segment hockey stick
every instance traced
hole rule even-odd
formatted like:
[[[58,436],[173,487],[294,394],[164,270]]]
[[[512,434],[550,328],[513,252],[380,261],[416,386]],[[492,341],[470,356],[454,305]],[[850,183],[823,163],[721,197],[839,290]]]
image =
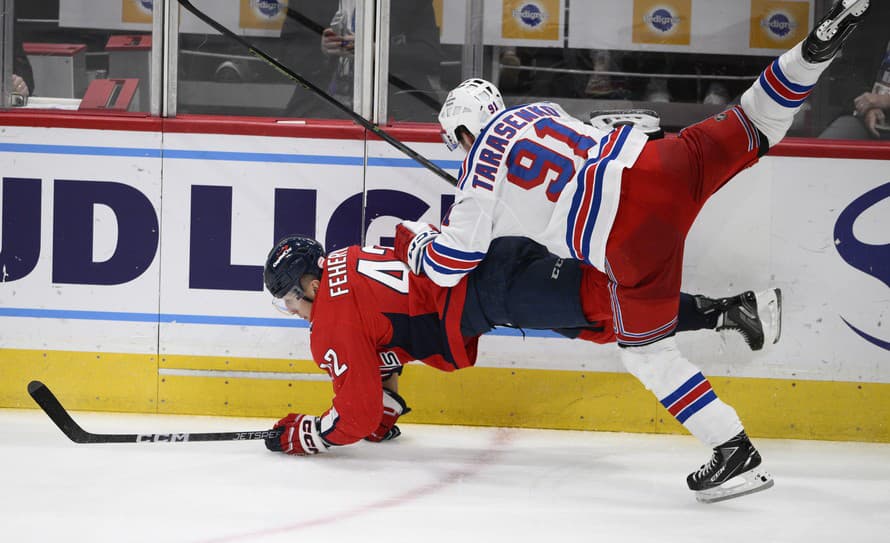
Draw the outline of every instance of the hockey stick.
[[[188,0],[178,0],[182,7],[223,35],[237,42],[244,47],[253,55],[269,64],[285,76],[306,88],[350,117],[356,122],[434,173],[453,186],[457,187],[457,180],[441,168],[400,141],[349,108],[320,88],[305,78],[291,70],[276,59],[233,32],[197,8]]]
[[[95,434],[86,431],[77,424],[46,385],[39,381],[30,381],[28,388],[29,394],[34,400],[69,439],[77,443],[126,443],[159,442],[214,441],[247,440],[273,438],[277,437],[282,433],[282,429],[257,431],[235,432],[198,433],[146,434]]]

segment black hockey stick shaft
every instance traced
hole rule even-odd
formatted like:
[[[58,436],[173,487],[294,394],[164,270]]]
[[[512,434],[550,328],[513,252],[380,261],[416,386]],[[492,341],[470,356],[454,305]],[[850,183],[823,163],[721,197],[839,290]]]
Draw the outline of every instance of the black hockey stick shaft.
[[[278,437],[282,433],[282,429],[255,431],[233,432],[193,433],[137,434],[97,434],[88,432],[76,423],[52,392],[44,383],[35,380],[30,382],[28,386],[28,393],[34,400],[69,439],[77,443],[131,443],[156,442],[219,441],[254,440]]]
[[[301,85],[353,119],[359,124],[443,179],[453,186],[457,186],[457,180],[441,168],[400,141],[366,119],[308,80],[287,67],[273,57],[230,30],[197,8],[188,0],[178,0],[183,7],[205,23],[223,35],[237,42],[244,47],[253,55],[269,64],[290,79]]]

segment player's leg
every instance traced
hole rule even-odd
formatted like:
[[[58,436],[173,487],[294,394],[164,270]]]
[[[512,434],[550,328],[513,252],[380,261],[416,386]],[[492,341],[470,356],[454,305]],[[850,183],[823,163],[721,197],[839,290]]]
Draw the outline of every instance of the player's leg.
[[[806,39],[773,61],[754,84],[741,96],[741,107],[754,126],[766,137],[772,147],[784,137],[792,122],[793,118],[814,87],[819,77],[841,48],[844,41],[862,20],[869,6],[869,0],[839,0],[817,24]]]
[[[772,62],[753,85],[742,95],[741,104],[681,131],[680,138],[649,142],[634,167],[627,171],[623,179],[633,182],[635,172],[640,179],[658,179],[658,183],[680,192],[680,199],[660,205],[685,206],[680,211],[681,216],[694,218],[707,199],[738,173],[755,162],[784,137],[798,111],[846,38],[861,21],[868,7],[868,0],[840,0],[817,25],[807,38]],[[693,200],[689,206],[684,201],[687,189]],[[665,172],[681,172],[671,176]]]
[[[774,485],[771,476],[761,468],[761,456],[751,442],[736,411],[717,396],[710,383],[700,370],[684,357],[677,348],[674,337],[667,337],[647,345],[621,348],[621,359],[625,368],[653,393],[666,410],[694,436],[713,449],[712,460],[687,477],[687,484],[700,501],[717,501],[767,489]]]
[[[772,485],[772,478],[758,467],[762,460],[745,433],[742,423],[735,410],[719,398],[708,380],[699,369],[680,353],[673,336],[677,330],[682,264],[682,250],[677,251],[673,258],[647,263],[653,273],[638,283],[627,286],[618,281],[612,269],[614,257],[624,254],[614,247],[606,247],[611,281],[610,289],[621,360],[626,369],[651,391],[668,412],[694,436],[714,450],[715,460],[708,464],[710,468],[694,473],[707,473],[704,482],[687,478],[690,490],[716,492],[725,497],[762,490]],[[631,235],[621,241],[636,247],[636,253],[645,260],[645,254],[639,251],[646,245]],[[717,452],[725,449],[727,443],[736,443],[741,454],[727,455]]]
[[[594,268],[578,261],[562,259],[548,252],[545,247],[525,238],[502,238],[495,241],[482,265],[471,274],[463,317],[465,335],[472,337],[486,332],[496,325],[532,329],[551,329],[564,336],[599,343],[610,343],[615,341],[608,276]],[[712,330],[732,330],[741,334],[752,350],[759,350],[765,343],[774,343],[778,340],[781,318],[781,300],[778,288],[756,293],[749,291],[733,297],[717,298],[681,293],[680,299],[677,331]]]
[[[580,261],[562,259],[550,254],[546,247],[527,238],[507,237],[493,240],[483,261],[468,277],[467,294],[462,316],[462,332],[465,337],[477,336],[497,326],[510,326],[519,328],[542,329],[586,327],[591,324],[585,317],[578,293],[583,274]]]

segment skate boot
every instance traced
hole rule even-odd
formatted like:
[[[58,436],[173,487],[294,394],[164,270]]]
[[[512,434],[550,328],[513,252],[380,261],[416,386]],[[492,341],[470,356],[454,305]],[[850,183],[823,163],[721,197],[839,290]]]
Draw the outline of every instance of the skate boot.
[[[696,492],[696,500],[703,503],[712,503],[730,499],[765,490],[773,486],[774,482],[770,474],[760,468],[761,457],[750,441],[746,433],[742,431],[732,439],[714,448],[712,457],[709,462],[687,477],[687,483],[690,489]]]
[[[861,22],[870,4],[869,0],[838,0],[811,32],[804,41],[802,51],[804,60],[814,64],[832,59],[841,47],[848,36]]]
[[[754,351],[762,349],[765,344],[777,344],[781,334],[782,300],[780,289],[776,288],[756,293],[748,291],[733,297],[713,299],[698,295],[694,298],[698,311],[705,315],[719,312],[716,325],[717,332],[734,331],[740,333],[749,347]]]

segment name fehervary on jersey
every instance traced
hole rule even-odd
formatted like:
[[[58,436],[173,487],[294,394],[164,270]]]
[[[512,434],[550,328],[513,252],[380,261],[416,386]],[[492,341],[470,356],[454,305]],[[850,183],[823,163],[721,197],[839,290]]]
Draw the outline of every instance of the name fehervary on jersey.
[[[507,146],[520,130],[531,122],[543,117],[560,117],[559,111],[549,106],[539,104],[526,106],[511,112],[503,117],[490,129],[478,155],[473,173],[472,186],[492,191],[496,177],[496,173],[502,161]]]
[[[350,291],[347,286],[348,281],[347,268],[346,264],[347,260],[347,248],[343,248],[329,254],[325,262],[325,267],[327,271],[329,291],[331,298],[346,294]]]

